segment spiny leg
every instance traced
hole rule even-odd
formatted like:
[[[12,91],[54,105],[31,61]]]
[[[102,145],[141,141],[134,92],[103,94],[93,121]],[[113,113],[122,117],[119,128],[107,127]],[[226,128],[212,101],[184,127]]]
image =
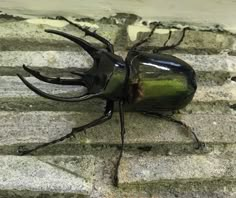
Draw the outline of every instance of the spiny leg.
[[[62,16],[58,16],[57,19],[65,20],[66,21],[70,24],[76,27],[82,31],[85,32],[85,36],[89,36],[94,38],[98,40],[107,46],[106,47],[106,48],[109,52],[114,53],[114,49],[113,46],[108,40],[101,36],[96,33],[96,31],[92,32],[87,28],[85,28],[75,23],[74,23],[66,18]]]
[[[166,45],[167,43],[170,39],[171,35],[171,31],[170,30],[169,35],[167,41],[165,42],[163,47],[157,48],[153,50],[153,53],[160,53],[158,52],[163,51],[173,49],[179,45],[180,45],[183,40],[184,39],[186,30],[190,29],[187,27],[185,28],[183,28],[183,32],[181,37],[178,42],[172,45],[168,46]]]
[[[97,97],[103,93],[101,92],[93,94],[86,94],[76,97],[61,97],[54,95],[49,94],[45,92],[44,92],[33,85],[27,81],[24,77],[19,74],[17,74],[18,76],[27,87],[37,94],[45,98],[54,100],[58,101],[69,102],[78,102],[90,99],[96,97]]]
[[[133,45],[130,50],[131,51],[135,50],[137,47],[143,44],[149,40],[154,33],[155,29],[158,27],[159,23],[155,24],[155,25],[152,29],[148,36],[144,39]]]
[[[200,141],[195,133],[191,128],[192,127],[190,127],[183,122],[172,117],[167,115],[165,115],[158,113],[150,113],[148,112],[144,114],[154,116],[156,116],[162,119],[166,119],[165,120],[173,122],[178,124],[185,128],[186,130],[192,134],[195,142],[196,142],[197,146],[196,145],[195,149],[203,149],[205,147],[205,143]]]
[[[32,75],[36,78],[42,81],[53,84],[68,85],[77,85],[86,86],[85,81],[84,83],[82,79],[63,79],[58,77],[56,78],[48,77],[43,75],[39,72],[32,69],[24,65],[23,66],[24,70],[26,71]]]
[[[123,101],[119,101],[119,111],[120,121],[121,127],[120,125],[121,131],[120,130],[121,140],[121,147],[119,156],[115,166],[115,172],[114,179],[113,183],[114,181],[114,186],[116,186],[117,188],[119,180],[118,179],[118,171],[121,159],[123,155],[124,145],[124,137],[125,133],[124,118]]]
[[[169,32],[168,39],[165,41],[164,46],[166,46],[171,37],[172,33],[171,29]]]
[[[96,119],[89,123],[79,127],[73,128],[71,132],[68,134],[50,142],[43,144],[40,145],[35,147],[36,148],[26,150],[25,148],[24,150],[18,149],[18,153],[21,155],[24,155],[29,154],[37,150],[62,141],[73,136],[75,136],[76,133],[84,131],[87,129],[103,123],[110,119],[112,117],[113,113],[113,108],[114,104],[113,101],[107,101],[107,103],[105,109],[104,115],[103,115],[97,119]]]

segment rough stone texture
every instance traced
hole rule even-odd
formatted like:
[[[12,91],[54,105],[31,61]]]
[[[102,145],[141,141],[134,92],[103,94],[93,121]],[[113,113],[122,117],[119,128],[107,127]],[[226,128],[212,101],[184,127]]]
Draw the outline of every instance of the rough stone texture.
[[[1,43],[0,47],[1,51],[12,50],[33,50],[31,51],[40,50],[53,50],[57,49],[68,51],[79,49],[78,45],[61,36],[53,34],[47,33],[43,30],[48,29],[53,29],[69,33],[70,34],[84,38],[84,33],[80,30],[74,26],[70,25],[66,22],[59,27],[55,24],[62,21],[46,19],[42,20],[44,22],[38,23],[29,23],[26,19],[25,21],[9,22],[1,23],[0,30],[0,35]],[[114,43],[117,35],[120,29],[117,25],[107,24],[109,25],[103,24],[99,24],[99,26],[93,27],[92,26],[91,31],[98,29],[97,33],[102,35],[106,37],[110,42]],[[87,36],[86,40],[96,44],[100,44],[100,42],[93,38]],[[80,25],[84,25],[83,23]]]
[[[42,111],[40,112],[0,112],[0,124],[1,128],[0,135],[1,139],[0,142],[1,146],[6,145],[22,144],[43,143],[60,137],[70,132],[72,127],[79,126],[99,117],[102,113],[86,113],[46,112]],[[127,145],[130,144],[144,145],[173,144],[179,144],[190,143],[193,141],[190,134],[183,128],[174,123],[153,117],[143,115],[136,113],[126,113],[125,117],[126,121],[126,128],[127,132],[125,141]],[[177,116],[188,125],[195,129],[195,131],[201,140],[207,143],[235,143],[236,139],[234,135],[236,131],[236,116],[228,114],[210,114],[198,113],[200,114],[181,115]],[[78,134],[78,139],[71,139],[67,141],[68,143],[93,144],[120,144],[119,125],[118,115],[116,113],[112,120],[102,125],[86,130],[86,136],[82,133]]]
[[[23,63],[24,64],[29,66],[46,67],[56,68],[60,69],[72,67],[83,68],[89,68],[92,64],[92,60],[86,52],[81,50],[81,51],[72,52],[62,51],[33,51],[35,52],[29,51],[4,51],[0,52],[0,54],[1,64],[0,62],[1,67],[10,67],[12,68],[17,67],[21,67]]]
[[[94,163],[94,157],[92,156],[78,157],[80,156],[67,157],[63,156],[55,157],[42,157],[40,158],[32,157],[1,156],[0,167],[0,186],[1,190],[17,190],[40,191],[45,192],[76,193],[84,195],[90,195],[92,188],[92,182]],[[83,168],[88,165],[87,169]],[[81,166],[83,163],[84,167]]]
[[[223,177],[228,179],[235,178],[235,166],[236,160],[224,159],[224,157],[218,156],[204,155],[166,156],[160,156],[150,157],[142,155],[138,156],[133,156],[125,155],[121,163],[120,171],[119,172],[120,184],[124,184],[158,182],[166,182],[176,180],[188,180],[186,181],[195,180],[208,180],[210,179],[215,180],[223,178]]]

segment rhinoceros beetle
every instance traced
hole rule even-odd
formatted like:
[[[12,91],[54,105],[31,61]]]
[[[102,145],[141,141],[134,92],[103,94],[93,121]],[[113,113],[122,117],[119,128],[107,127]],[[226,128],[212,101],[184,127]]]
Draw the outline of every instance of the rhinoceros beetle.
[[[24,70],[40,80],[49,83],[63,85],[83,86],[87,88],[87,93],[77,97],[62,97],[46,93],[40,90],[30,83],[22,76],[18,74],[19,77],[27,87],[39,95],[46,98],[58,101],[73,102],[79,102],[95,98],[100,98],[105,100],[106,104],[104,112],[102,116],[82,126],[74,128],[69,134],[47,143],[37,146],[32,149],[19,149],[19,154],[24,155],[30,153],[46,146],[51,145],[64,140],[74,135],[87,129],[103,123],[112,118],[114,107],[114,103],[118,101],[121,132],[121,147],[115,170],[114,184],[118,186],[118,169],[123,152],[124,146],[125,125],[124,116],[124,104],[128,105],[132,105],[135,111],[148,113],[163,117],[170,121],[176,122],[189,130],[189,127],[184,123],[169,116],[164,116],[158,112],[173,112],[184,107],[191,102],[197,88],[195,71],[189,64],[178,58],[167,54],[161,54],[160,52],[172,49],[179,45],[183,40],[185,33],[188,28],[183,28],[183,32],[181,38],[176,44],[168,45],[167,44],[171,37],[171,31],[169,31],[169,36],[163,47],[154,49],[152,53],[143,52],[137,48],[148,41],[153,34],[159,23],[156,23],[147,37],[133,45],[129,50],[125,60],[114,53],[113,45],[106,39],[94,32],[75,23],[74,23],[63,17],[58,18],[64,20],[84,32],[86,36],[90,36],[104,44],[104,48],[100,49],[83,39],[60,31],[47,29],[46,32],[62,36],[72,41],[81,47],[92,57],[94,62],[92,68],[85,72],[72,72],[79,77],[71,79],[48,77],[24,65],[23,66]],[[190,130],[197,144],[197,148],[201,148],[204,144],[200,142],[194,132]]]

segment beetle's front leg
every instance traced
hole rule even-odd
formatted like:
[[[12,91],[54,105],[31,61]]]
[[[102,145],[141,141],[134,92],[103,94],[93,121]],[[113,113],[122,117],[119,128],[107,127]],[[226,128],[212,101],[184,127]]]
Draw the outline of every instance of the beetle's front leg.
[[[113,46],[108,40],[101,36],[96,33],[96,31],[92,32],[86,27],[83,27],[75,23],[74,23],[66,18],[62,16],[58,16],[57,19],[61,20],[65,20],[66,21],[70,24],[76,27],[85,33],[85,36],[89,36],[94,38],[98,40],[107,46],[106,47],[106,48],[109,52],[114,53],[114,48]]]
[[[136,50],[136,48],[147,42],[152,36],[154,34],[155,30],[160,24],[161,23],[159,23],[155,24],[155,25],[152,29],[148,36],[144,39],[138,42],[131,47],[130,51]]]
[[[183,29],[182,35],[178,42],[169,46],[167,46],[167,42],[170,40],[172,32],[170,30],[168,38],[165,42],[163,47],[158,47],[160,48],[153,49],[153,53],[160,53],[158,52],[163,51],[173,49],[182,43],[183,39],[184,39],[186,30],[190,29],[187,27]]]
[[[39,145],[32,149],[21,149],[21,147],[19,147],[17,153],[18,151],[19,155],[26,155],[31,153],[37,150],[45,147],[62,141],[75,135],[76,133],[81,132],[87,129],[103,123],[110,119],[111,118],[113,114],[113,110],[114,102],[112,101],[107,101],[106,107],[105,110],[104,115],[103,115],[99,118],[89,123],[79,127],[73,128],[71,132],[68,134],[50,142],[43,144]]]

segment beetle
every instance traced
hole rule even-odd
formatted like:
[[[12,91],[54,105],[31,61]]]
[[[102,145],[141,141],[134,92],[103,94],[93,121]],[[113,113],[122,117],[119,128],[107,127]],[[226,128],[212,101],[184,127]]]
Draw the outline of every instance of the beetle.
[[[24,69],[33,76],[42,81],[54,84],[66,85],[83,86],[87,88],[87,93],[77,97],[62,97],[46,93],[36,87],[30,83],[21,75],[17,74],[26,86],[40,96],[57,101],[78,102],[95,98],[100,98],[105,100],[106,104],[104,112],[102,116],[82,126],[75,128],[68,134],[50,142],[37,146],[32,149],[18,149],[19,155],[25,155],[44,147],[64,140],[74,135],[87,129],[103,123],[112,118],[114,107],[114,103],[118,101],[120,123],[121,147],[115,170],[114,184],[118,186],[118,169],[123,152],[124,146],[125,125],[124,114],[124,105],[131,105],[135,111],[153,114],[177,123],[188,129],[190,128],[184,123],[169,116],[165,116],[159,112],[173,112],[182,108],[190,103],[197,89],[196,76],[194,69],[189,64],[178,58],[171,55],[160,53],[160,52],[174,48],[179,45],[183,40],[185,33],[188,28],[183,28],[182,36],[176,44],[168,45],[167,44],[171,37],[171,31],[169,31],[169,36],[164,45],[164,46],[153,50],[153,54],[141,51],[137,48],[149,40],[159,24],[157,23],[146,38],[138,42],[131,47],[125,59],[115,54],[113,46],[109,41],[96,33],[73,22],[63,17],[59,17],[60,20],[64,20],[84,32],[86,36],[92,37],[103,43],[105,48],[100,49],[94,46],[83,39],[57,30],[45,30],[46,32],[62,36],[74,42],[84,49],[94,60],[93,67],[85,72],[72,72],[77,78],[71,79],[48,77],[35,70],[23,65]],[[194,137],[199,149],[205,144],[201,143],[194,132],[190,130]]]

